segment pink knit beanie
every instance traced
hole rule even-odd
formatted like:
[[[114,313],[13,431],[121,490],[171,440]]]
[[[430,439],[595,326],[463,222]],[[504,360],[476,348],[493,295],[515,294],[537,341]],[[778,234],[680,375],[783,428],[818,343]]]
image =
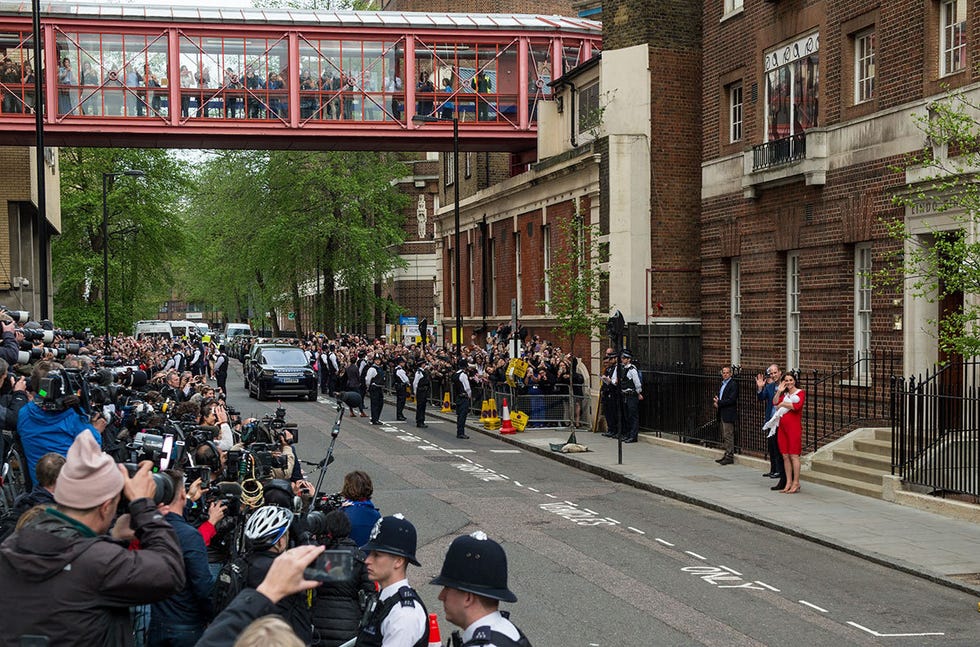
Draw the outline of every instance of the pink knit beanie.
[[[116,463],[109,455],[104,453],[92,435],[88,430],[84,430],[75,439],[67,454],[67,459],[56,481],[54,497],[56,503],[67,507],[84,510],[95,507],[114,497],[122,491],[124,484],[124,479]]]

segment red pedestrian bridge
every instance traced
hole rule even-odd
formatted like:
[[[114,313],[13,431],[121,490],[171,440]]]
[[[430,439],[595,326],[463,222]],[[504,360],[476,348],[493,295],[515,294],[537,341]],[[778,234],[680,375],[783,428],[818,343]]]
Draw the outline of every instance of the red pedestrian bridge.
[[[358,149],[363,150],[452,150],[452,118],[458,119],[461,150],[524,152],[535,147],[537,105],[551,96],[550,82],[601,51],[601,24],[593,21],[555,16],[312,11],[91,4],[41,3],[42,66],[33,61],[31,2],[0,3],[0,145],[29,145],[34,142],[35,70],[42,69],[46,142],[52,145],[109,147]]]

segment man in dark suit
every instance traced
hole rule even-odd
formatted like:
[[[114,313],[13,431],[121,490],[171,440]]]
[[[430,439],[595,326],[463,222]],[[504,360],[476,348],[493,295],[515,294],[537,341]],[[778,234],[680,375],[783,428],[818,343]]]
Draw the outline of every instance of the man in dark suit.
[[[738,387],[737,383],[733,378],[732,370],[729,366],[721,368],[722,383],[718,395],[714,397],[714,407],[716,408],[722,436],[722,441],[725,451],[724,456],[715,462],[723,465],[734,464],[734,425],[737,415]]]

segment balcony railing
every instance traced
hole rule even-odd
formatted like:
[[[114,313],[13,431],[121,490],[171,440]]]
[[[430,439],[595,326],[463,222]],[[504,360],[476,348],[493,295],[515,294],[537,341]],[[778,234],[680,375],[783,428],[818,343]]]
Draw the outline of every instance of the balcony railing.
[[[753,171],[765,169],[801,160],[806,158],[806,133],[801,133],[789,137],[764,143],[753,148]]]

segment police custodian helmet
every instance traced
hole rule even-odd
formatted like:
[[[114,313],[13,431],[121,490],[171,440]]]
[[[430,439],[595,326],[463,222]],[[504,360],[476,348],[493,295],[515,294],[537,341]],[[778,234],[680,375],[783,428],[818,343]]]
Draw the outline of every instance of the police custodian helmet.
[[[420,566],[415,556],[417,544],[417,535],[415,527],[399,513],[394,515],[383,517],[376,522],[370,534],[369,541],[361,549],[366,553],[373,551],[382,552],[404,557],[412,564]]]
[[[469,535],[456,538],[449,547],[439,576],[433,579],[430,583],[472,593],[488,598],[511,603],[518,601],[516,595],[507,588],[507,559],[503,548],[480,530]]]

